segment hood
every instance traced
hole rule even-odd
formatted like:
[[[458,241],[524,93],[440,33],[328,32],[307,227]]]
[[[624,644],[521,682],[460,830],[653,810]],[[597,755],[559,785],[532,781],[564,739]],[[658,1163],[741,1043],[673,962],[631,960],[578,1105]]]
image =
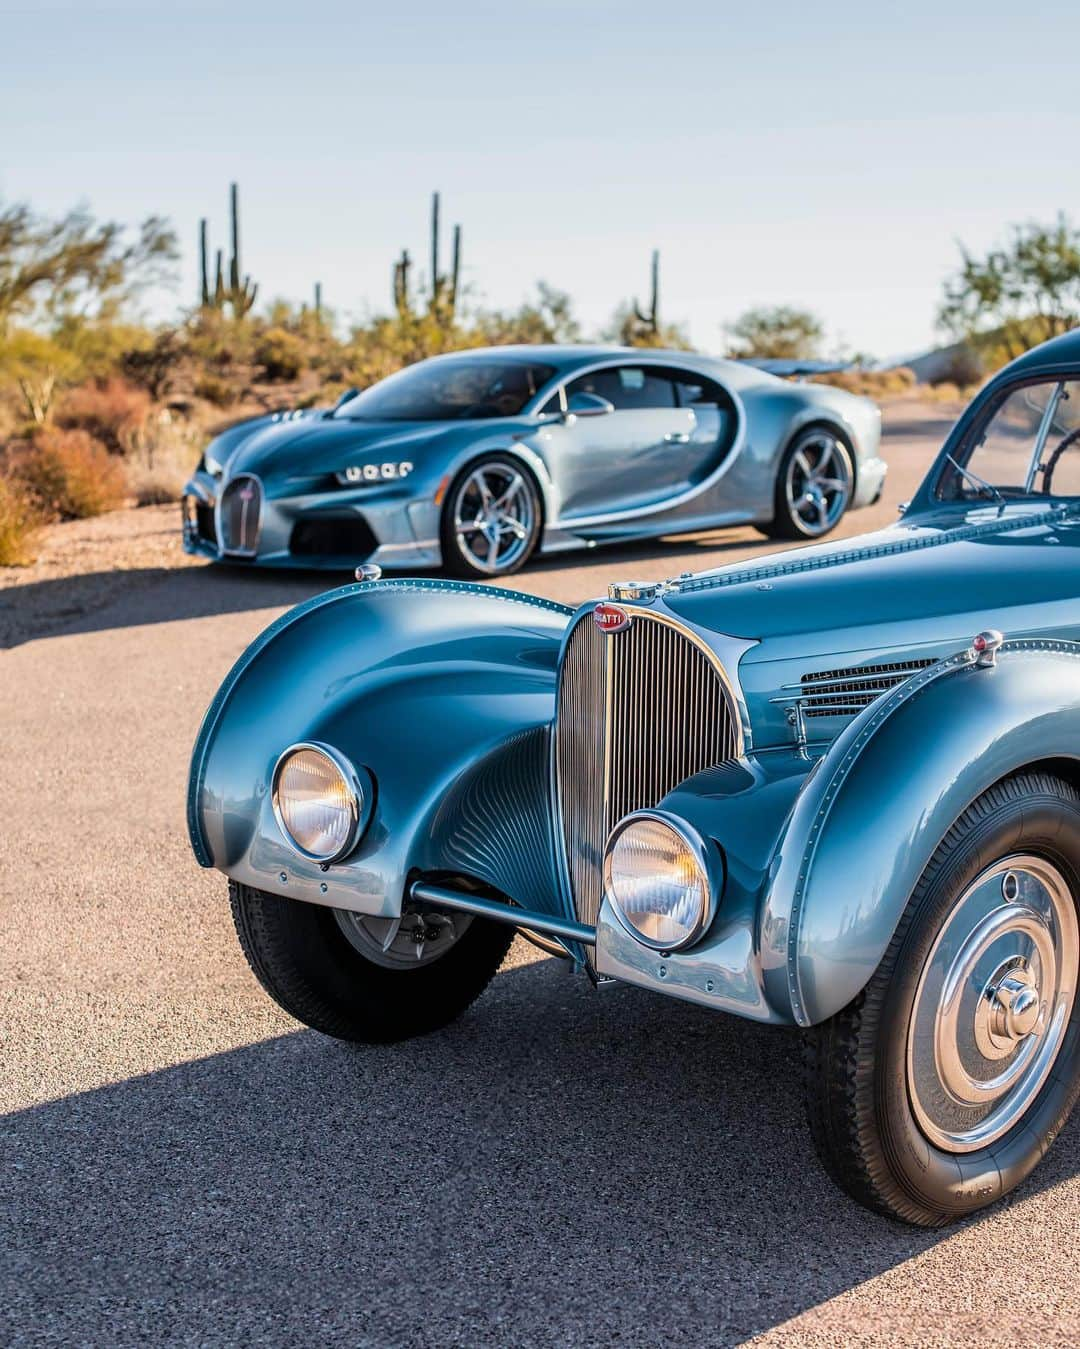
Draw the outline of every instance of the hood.
[[[288,478],[304,479],[340,471],[365,453],[374,452],[400,458],[415,459],[430,447],[459,431],[445,423],[364,422],[316,417],[253,426],[249,435],[239,443],[230,461],[230,472],[253,472],[264,480]]]
[[[705,573],[683,582],[665,596],[666,607],[696,627],[760,642],[743,659],[748,662],[956,639],[964,642],[981,629],[994,626],[1014,637],[1048,625],[1072,627],[1080,553],[1080,507],[1035,510],[1027,503],[1006,508],[986,507],[965,511],[940,511],[857,539],[818,545]]]

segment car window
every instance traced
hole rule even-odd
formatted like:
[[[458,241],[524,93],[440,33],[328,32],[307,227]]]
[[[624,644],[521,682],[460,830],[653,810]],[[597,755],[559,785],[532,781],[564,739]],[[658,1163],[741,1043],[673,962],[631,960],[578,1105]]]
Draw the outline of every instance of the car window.
[[[569,382],[566,387],[567,397],[577,393],[589,393],[608,399],[618,411],[664,408],[672,408],[676,405],[674,385],[666,373],[638,365],[629,365],[590,372]]]
[[[714,381],[702,375],[680,371],[673,375],[679,407],[715,408],[728,406],[728,398],[722,387]]]
[[[1053,380],[1026,384],[1011,391],[990,411],[958,457],[968,476],[948,462],[939,485],[939,494],[947,499],[985,498],[998,493],[1008,496],[1032,494],[1080,495],[1080,380]]]
[[[560,391],[557,389],[538,411],[538,415],[560,415],[563,411],[562,399]]]

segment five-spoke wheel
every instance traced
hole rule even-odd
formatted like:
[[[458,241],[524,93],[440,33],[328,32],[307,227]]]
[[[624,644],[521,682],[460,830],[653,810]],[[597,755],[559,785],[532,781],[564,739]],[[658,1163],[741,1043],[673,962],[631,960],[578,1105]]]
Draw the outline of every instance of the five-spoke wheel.
[[[537,546],[542,525],[542,512],[538,491],[529,471],[509,456],[490,455],[465,467],[452,484],[445,498],[441,534],[444,564],[458,575],[491,577],[511,574],[523,566]]]
[[[811,427],[799,435],[785,453],[776,483],[773,520],[759,528],[773,538],[819,538],[830,532],[839,522],[851,501],[854,483],[851,452],[838,433],[825,427]]]

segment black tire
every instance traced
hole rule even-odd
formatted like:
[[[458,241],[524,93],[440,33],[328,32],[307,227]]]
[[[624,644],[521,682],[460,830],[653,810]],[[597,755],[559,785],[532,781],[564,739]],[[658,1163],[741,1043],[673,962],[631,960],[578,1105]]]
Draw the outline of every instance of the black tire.
[[[997,861],[1021,851],[1052,863],[1067,883],[1074,908],[1080,891],[1080,794],[1070,784],[1042,773],[1017,776],[992,787],[959,818],[937,849],[913,893],[884,959],[865,990],[841,1013],[804,1034],[807,1117],[818,1154],[831,1177],[858,1202],[891,1217],[919,1226],[940,1227],[994,1202],[1026,1177],[1064,1126],[1080,1091],[1080,1009],[1074,1006],[1052,1072],[1011,1128],[986,1147],[960,1152],[937,1147],[920,1126],[912,1101],[907,1062],[909,1028],[922,972],[939,933],[970,884]]]
[[[445,496],[440,523],[440,538],[443,566],[450,574],[471,579],[493,580],[515,573],[525,566],[538,547],[543,529],[543,506],[538,486],[531,472],[518,459],[508,454],[493,453],[482,456],[468,464],[457,474]],[[506,560],[487,567],[481,565],[458,536],[455,520],[459,499],[466,485],[478,472],[490,472],[496,479],[501,475],[514,475],[520,478],[521,486],[520,512],[525,518],[526,538],[516,541],[513,550],[508,549]]]
[[[289,1014],[320,1032],[343,1040],[374,1043],[399,1041],[434,1031],[456,1019],[484,990],[502,962],[515,933],[513,927],[475,918],[456,943],[437,959],[414,970],[385,969],[364,958],[344,936],[331,909],[269,894],[229,881],[230,904],[239,940],[252,970],[268,994]]]
[[[826,537],[834,529],[848,509],[854,489],[854,462],[851,448],[843,434],[836,427],[814,426],[805,429],[796,436],[783,455],[774,486],[774,515],[771,521],[755,525],[759,532],[773,539],[811,541]],[[787,479],[794,457],[824,436],[828,437],[837,455],[842,457],[845,465],[848,485],[846,496],[837,515],[824,527],[819,529],[811,528],[791,507],[787,494]]]

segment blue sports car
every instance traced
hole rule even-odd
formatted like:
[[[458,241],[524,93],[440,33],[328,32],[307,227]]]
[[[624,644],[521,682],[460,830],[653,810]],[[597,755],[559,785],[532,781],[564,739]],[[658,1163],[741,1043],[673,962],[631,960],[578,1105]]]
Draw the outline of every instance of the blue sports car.
[[[332,409],[277,413],[241,423],[211,441],[183,497],[183,528],[187,552],[272,566],[351,568],[362,561],[396,567],[445,567],[457,575],[489,577],[514,573],[537,551],[674,534],[722,525],[752,523],[773,537],[817,539],[830,531],[846,511],[878,500],[887,468],[879,455],[880,411],[872,402],[828,386],[790,383],[750,365],[677,352],[579,346],[524,346],[464,351],[420,362],[359,393],[349,392]]]

